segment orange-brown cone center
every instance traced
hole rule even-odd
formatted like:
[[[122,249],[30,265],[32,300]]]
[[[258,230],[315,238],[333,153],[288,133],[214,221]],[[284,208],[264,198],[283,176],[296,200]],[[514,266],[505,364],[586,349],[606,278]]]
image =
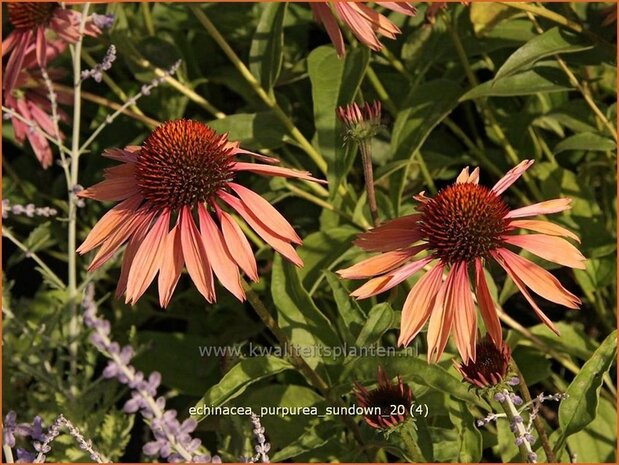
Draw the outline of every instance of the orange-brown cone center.
[[[504,218],[509,210],[506,204],[495,194],[487,188],[471,183],[460,183],[451,185],[443,189],[434,197],[424,202],[420,208],[422,214],[421,225],[421,230],[436,258],[440,258],[444,263],[451,264],[463,261],[470,261],[476,258],[487,257],[488,253],[500,245],[502,235],[505,231],[508,223]]]
[[[60,5],[56,2],[22,2],[18,3],[7,3],[8,13],[10,23],[17,29],[32,29],[38,26],[45,26],[51,18],[53,13]]]
[[[176,209],[186,205],[191,206],[209,199],[233,177],[232,168],[234,148],[229,147],[226,135],[218,134],[204,123],[190,120],[177,120],[163,123],[145,140],[137,156],[136,169],[136,178],[138,187],[145,198],[158,207]]]

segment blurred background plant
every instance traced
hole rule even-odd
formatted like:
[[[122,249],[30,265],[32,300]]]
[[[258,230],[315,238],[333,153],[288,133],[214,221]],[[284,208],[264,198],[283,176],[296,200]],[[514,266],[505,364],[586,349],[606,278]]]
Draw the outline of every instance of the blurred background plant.
[[[371,52],[342,24],[347,53],[341,58],[306,3],[169,4],[159,3],[96,4],[88,7],[107,27],[99,37],[86,37],[82,46],[72,45],[47,65],[66,72],[49,74],[61,108],[70,118],[60,121],[65,150],[51,144],[54,163],[44,171],[28,143],[20,144],[8,119],[3,121],[3,415],[15,410],[21,422],[40,416],[48,426],[61,414],[91,440],[101,455],[113,461],[149,461],[142,448],[153,439],[144,417],[122,411],[132,389],[103,375],[107,361],[89,341],[90,333],[83,320],[81,300],[88,283],[94,283],[100,314],[110,321],[110,339],[137,350],[130,364],[143,373],[159,372],[166,408],[176,410],[181,423],[194,405],[283,406],[334,406],[354,403],[353,380],[370,388],[375,385],[378,364],[410,386],[417,403],[427,406],[428,416],[416,416],[414,437],[425,461],[520,461],[508,421],[476,428],[475,421],[501,409],[498,401],[483,399],[465,385],[451,362],[457,351],[450,342],[438,366],[425,363],[424,336],[413,342],[419,357],[403,351],[386,358],[316,355],[305,357],[303,370],[295,358],[247,355],[247,345],[270,347],[286,342],[303,345],[396,347],[402,303],[414,280],[382,297],[357,302],[348,298],[350,283],[339,281],[333,271],[365,257],[351,241],[372,222],[364,188],[363,167],[336,116],[337,106],[376,99],[382,102],[382,127],[371,141],[379,221],[414,212],[411,197],[424,189],[432,194],[452,180],[465,165],[481,167],[483,184],[491,185],[519,161],[529,157],[537,162],[507,196],[511,206],[564,196],[574,198],[572,210],[552,219],[580,236],[587,270],[550,270],[584,302],[578,313],[546,304],[542,308],[562,331],[559,338],[538,322],[512,281],[493,268],[490,292],[499,303],[507,342],[533,398],[544,393],[569,393],[565,401],[540,405],[539,413],[559,461],[615,462],[616,430],[615,352],[616,348],[616,37],[612,14],[617,6],[606,3],[476,3],[420,4],[414,17],[373,5],[402,31],[394,40],[383,40],[383,50]],[[182,278],[167,312],[160,309],[153,288],[132,308],[112,297],[120,270],[119,256],[90,276],[84,271],[89,259],[76,259],[74,250],[108,207],[95,202],[79,203],[73,192],[102,180],[102,170],[114,164],[98,155],[106,148],[139,144],[159,122],[184,117],[204,121],[248,149],[279,157],[284,165],[308,170],[329,180],[329,187],[248,176],[246,182],[279,208],[305,241],[299,252],[306,265],[300,270],[284,262],[252,234],[262,280],[252,287],[261,300],[240,303],[221,288],[217,304],[206,304],[188,279]],[[255,450],[251,418],[195,415],[198,425],[191,434],[225,462],[267,453],[272,461],[401,461],[410,459],[407,446],[395,435],[383,437],[357,417],[268,416],[261,419],[272,450]],[[60,435],[46,458],[55,461],[88,461],[92,458],[68,435]],[[81,70],[95,70],[79,86],[79,131],[74,126],[74,95],[71,52],[81,55]],[[240,349],[202,357],[204,345]],[[67,174],[74,150],[82,148],[79,167]],[[274,320],[268,329],[252,308]],[[540,443],[534,443],[539,462],[546,458]],[[4,13],[3,31],[13,29]],[[181,59],[175,74],[168,72]]]

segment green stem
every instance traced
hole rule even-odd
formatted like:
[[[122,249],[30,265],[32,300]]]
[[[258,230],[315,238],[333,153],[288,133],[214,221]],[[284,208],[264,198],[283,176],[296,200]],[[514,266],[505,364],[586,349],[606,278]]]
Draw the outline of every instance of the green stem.
[[[382,102],[384,106],[389,112],[393,117],[397,116],[397,107],[380,81],[380,80],[371,66],[368,66],[366,70],[366,74],[370,82],[374,88],[379,98]]]
[[[374,227],[379,224],[378,208],[377,205],[373,174],[373,170],[371,152],[371,140],[365,140],[360,143],[359,148],[361,155],[366,189],[368,204]]]
[[[298,129],[278,104],[274,97],[264,90],[251,72],[237,55],[199,6],[191,4],[189,7],[199,21],[227,56],[243,77],[259,97],[283,124],[294,139],[298,142],[301,147],[314,162],[323,174],[327,175],[327,162]]]
[[[35,252],[29,250],[27,246],[20,241],[14,236],[11,233],[8,228],[2,228],[2,236],[7,238],[30,258],[32,258],[45,272],[60,289],[65,289],[66,285],[45,263]]]
[[[4,444],[3,447],[3,449],[5,457],[7,463],[14,463],[14,458],[11,447],[10,448],[8,444]]]
[[[68,188],[69,204],[68,227],[68,292],[70,311],[69,336],[70,373],[74,376],[77,371],[77,361],[78,343],[77,338],[79,334],[80,322],[77,312],[76,300],[77,296],[77,258],[76,254],[77,232],[77,200],[73,191],[74,187],[78,185],[80,148],[81,106],[81,66],[82,46],[86,21],[90,4],[86,2],[82,9],[82,14],[79,29],[79,38],[74,47],[73,62],[74,96],[70,175],[70,184]]]
[[[533,421],[534,426],[537,432],[543,448],[546,454],[547,462],[553,463],[556,462],[556,457],[550,444],[548,436],[546,432],[542,421],[539,415],[536,415]],[[532,404],[533,401],[529,390],[523,375],[513,358],[512,357],[511,364],[512,368],[518,377],[519,381],[519,389],[523,397],[526,404]]]
[[[140,5],[142,12],[145,26],[150,36],[155,36],[155,29],[153,19],[150,11],[150,7],[149,3],[145,2],[144,3],[140,3]]]
[[[416,158],[423,178],[428,187],[429,191],[433,195],[437,193],[437,189],[426,163],[420,150],[416,151]]]
[[[401,431],[401,436],[403,441],[407,447],[410,455],[410,459],[415,463],[424,463],[425,461],[422,453],[412,429],[414,426],[412,419],[408,419],[406,423],[402,426]]]
[[[520,416],[519,412],[511,399],[510,394],[506,389],[502,392],[504,399],[500,403],[510,423],[514,428],[513,432],[515,437],[522,437],[527,433],[523,423],[514,421],[514,418]],[[534,453],[529,442],[525,440],[518,446],[522,459],[524,463],[535,463],[535,461],[531,459],[531,454]]]
[[[288,337],[279,326],[277,322],[252,288],[244,279],[242,282],[248,301],[265,325],[277,339],[281,346],[292,349],[287,351],[294,366],[301,371],[311,384],[331,403],[338,406],[344,406],[343,402],[339,397],[332,394],[328,385],[318,373],[308,365],[304,358],[295,350]],[[351,430],[355,438],[359,444],[363,445],[363,441],[357,424],[353,421],[351,417],[346,415],[341,417]]]

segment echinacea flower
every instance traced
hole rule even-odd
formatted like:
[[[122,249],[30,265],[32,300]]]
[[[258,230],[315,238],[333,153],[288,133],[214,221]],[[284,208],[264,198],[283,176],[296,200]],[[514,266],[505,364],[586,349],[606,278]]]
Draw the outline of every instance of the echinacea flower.
[[[379,254],[338,272],[342,277],[350,279],[371,279],[350,295],[359,298],[367,298],[389,290],[425,267],[429,269],[415,284],[406,299],[402,312],[399,345],[408,345],[428,320],[428,360],[436,362],[444,351],[450,332],[465,363],[475,359],[476,349],[477,317],[471,292],[470,269],[473,273],[474,291],[488,334],[497,345],[502,341],[500,321],[484,274],[484,265],[491,260],[496,261],[514,282],[540,319],[556,334],[560,332],[536,304],[528,289],[546,299],[573,309],[579,308],[580,299],[565,289],[555,277],[543,268],[510,250],[510,246],[519,247],[546,260],[569,267],[583,269],[585,257],[562,236],[578,241],[578,237],[565,228],[549,222],[524,218],[560,212],[570,208],[571,198],[559,198],[511,210],[500,197],[534,162],[526,159],[512,169],[490,189],[479,185],[479,172],[477,168],[470,174],[467,166],[453,183],[431,198],[422,193],[415,198],[421,203],[417,213],[392,220],[359,236],[355,243],[365,250]],[[532,231],[536,234],[517,235],[517,229]],[[426,253],[423,258],[409,261],[422,252]]]
[[[398,374],[396,383],[392,383],[383,368],[379,364],[377,372],[377,378],[378,386],[374,389],[369,391],[359,383],[355,383],[356,388],[355,393],[358,405],[368,411],[364,416],[366,423],[372,427],[381,430],[393,428],[405,422],[409,415],[410,407],[412,403],[412,391],[410,387],[403,382],[402,378]],[[381,413],[374,413],[374,411],[380,411]]]
[[[401,32],[399,28],[383,15],[360,2],[332,1],[334,2],[311,2],[310,6],[314,14],[316,21],[323,24],[337,52],[340,57],[345,55],[345,48],[342,33],[338,24],[338,18],[349,28],[359,41],[374,51],[380,51],[383,47],[377,34],[393,39]],[[411,16],[416,13],[416,8],[407,2],[375,2],[379,5],[396,12]]]
[[[126,294],[126,303],[135,303],[142,295],[158,273],[159,298],[162,308],[168,305],[184,265],[200,293],[210,302],[216,301],[213,273],[221,284],[240,300],[244,300],[245,294],[241,284],[240,269],[253,281],[258,281],[257,265],[249,242],[228,209],[236,213],[269,245],[297,266],[302,266],[302,260],[291,245],[303,243],[289,222],[266,200],[235,180],[237,173],[245,172],[317,181],[309,173],[271,165],[278,160],[241,149],[238,143],[228,141],[226,134],[218,134],[203,122],[182,119],[163,123],[150,134],[140,147],[107,150],[103,155],[124,163],[106,170],[104,181],[80,192],[79,196],[104,201],[121,201],[103,216],[90,232],[78,251],[82,254],[101,246],[88,269],[94,270],[110,259],[123,243],[128,242],[124,255],[116,296]],[[248,155],[269,164],[238,162],[237,155]]]
[[[456,368],[467,382],[479,388],[486,388],[498,385],[504,381],[507,375],[511,358],[511,351],[508,345],[503,343],[497,345],[487,334],[486,336],[476,343],[476,361],[471,360],[461,363],[453,362]]]
[[[346,128],[345,139],[360,143],[367,141],[379,133],[381,125],[381,102],[376,100],[371,103],[367,102],[360,105],[353,103],[345,106],[341,106],[336,109],[336,113],[339,119]]]
[[[52,106],[49,95],[49,90],[42,79],[34,49],[32,49],[25,55],[21,71],[18,74],[12,91],[3,93],[4,105],[23,118],[23,121],[14,115],[9,115],[14,131],[16,142],[23,143],[27,139],[31,146],[36,157],[44,168],[48,168],[52,162],[52,151],[48,140],[45,134],[53,138],[58,136],[62,142],[63,133],[56,134],[52,117]],[[66,45],[61,41],[50,41],[46,50],[46,59],[50,61],[64,51]],[[55,91],[56,103],[73,104],[72,96],[66,93]],[[50,79],[60,77],[64,74],[62,70],[50,69],[47,72]],[[67,114],[57,107],[58,118],[63,121],[67,120]]]
[[[47,54],[48,40],[46,36],[47,31],[53,32],[58,39],[68,43],[75,43],[79,38],[79,28],[82,16],[79,12],[64,8],[57,2],[12,2],[7,4],[9,23],[15,28],[2,43],[2,56],[12,51],[8,60],[4,74],[3,86],[5,93],[12,90],[23,66],[24,58],[31,48],[35,50],[37,62],[40,67],[45,67],[47,63]],[[86,20],[84,34],[96,36],[102,32],[91,20]]]

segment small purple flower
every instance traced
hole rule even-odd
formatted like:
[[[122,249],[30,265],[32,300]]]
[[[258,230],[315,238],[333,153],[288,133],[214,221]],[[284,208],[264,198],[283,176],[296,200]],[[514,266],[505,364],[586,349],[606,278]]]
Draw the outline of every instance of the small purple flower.
[[[518,406],[523,404],[523,402],[522,398],[517,395],[512,393],[511,395],[510,393],[510,397],[513,403]]]
[[[499,392],[495,394],[494,399],[499,402],[502,403],[506,400],[506,398],[505,394]]]
[[[9,411],[4,420],[3,435],[3,444],[11,447],[15,447],[15,440],[16,418],[16,411]]]
[[[520,383],[520,379],[517,377],[513,377],[506,381],[507,384],[511,386],[515,386],[519,384]]]
[[[528,460],[533,463],[536,462],[538,457],[536,453],[534,452],[532,452],[528,454]]]
[[[19,463],[34,463],[36,459],[37,455],[36,453],[26,451],[26,450],[21,448],[17,448],[16,451],[17,458],[16,462]]]
[[[103,14],[104,15],[94,13],[94,14],[90,15],[94,25],[101,29],[106,29],[112,27],[115,19],[115,15],[111,13]]]

